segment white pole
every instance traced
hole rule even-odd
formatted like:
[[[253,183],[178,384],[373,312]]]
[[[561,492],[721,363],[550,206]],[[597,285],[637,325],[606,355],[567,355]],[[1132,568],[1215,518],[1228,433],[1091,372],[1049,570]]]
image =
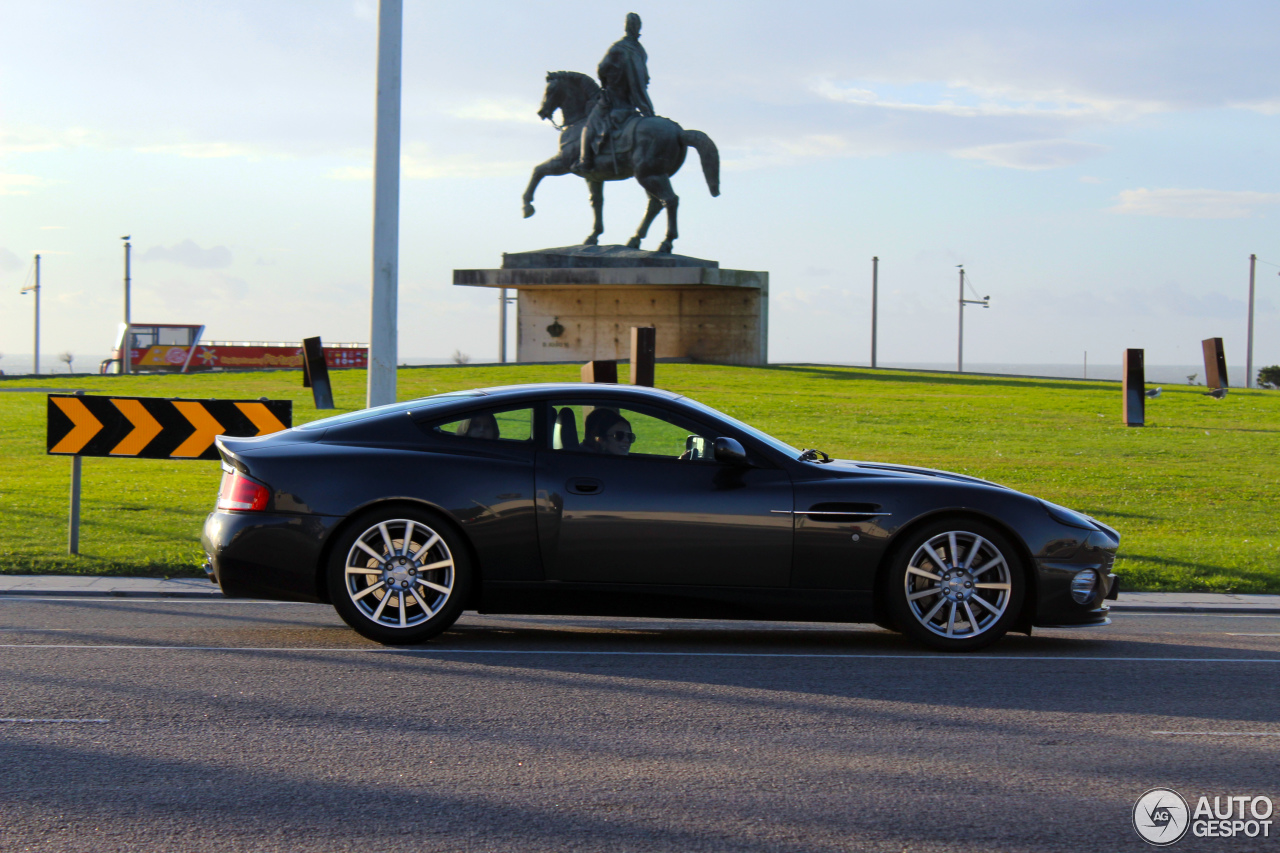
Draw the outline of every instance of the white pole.
[[[965,272],[962,265],[959,272],[959,293],[958,348],[957,372],[963,372],[963,325],[965,300],[964,297],[964,276]]]
[[[873,261],[872,291],[871,328],[871,368],[877,368],[877,324],[878,302],[878,256],[874,256]]]
[[[34,314],[34,374],[40,374],[40,286],[40,254],[35,254],[35,265],[34,296],[35,297]]]
[[[403,7],[402,0],[379,0],[374,188],[373,270],[371,304],[371,324],[367,395],[367,406],[385,405],[396,401],[398,270],[399,193],[402,29]]]
[[[121,373],[128,374],[132,372],[131,357],[132,335],[130,324],[131,324],[131,244],[125,236],[124,251],[124,316],[125,330],[121,366]]]
[[[1254,315],[1255,287],[1256,254],[1250,254],[1250,261],[1248,312],[1247,343],[1246,389],[1254,387],[1253,362]]]

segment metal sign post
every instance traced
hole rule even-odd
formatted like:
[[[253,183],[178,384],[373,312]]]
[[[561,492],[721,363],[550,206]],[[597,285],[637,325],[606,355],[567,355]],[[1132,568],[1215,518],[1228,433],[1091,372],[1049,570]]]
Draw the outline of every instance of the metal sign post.
[[[69,535],[68,554],[79,555],[80,500],[81,494],[81,473],[82,457],[75,455],[72,459],[69,522]]]

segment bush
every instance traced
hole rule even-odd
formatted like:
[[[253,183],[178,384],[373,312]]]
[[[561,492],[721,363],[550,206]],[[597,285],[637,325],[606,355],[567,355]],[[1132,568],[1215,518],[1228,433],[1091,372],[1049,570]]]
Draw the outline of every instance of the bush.
[[[1264,367],[1259,370],[1257,376],[1257,381],[1259,386],[1265,388],[1280,388],[1280,365],[1271,365],[1273,366]]]

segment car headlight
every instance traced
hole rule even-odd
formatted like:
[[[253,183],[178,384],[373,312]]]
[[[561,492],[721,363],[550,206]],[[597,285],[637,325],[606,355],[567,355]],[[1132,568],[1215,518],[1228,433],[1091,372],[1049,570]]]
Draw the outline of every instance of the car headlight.
[[[1042,500],[1040,501],[1050,516],[1062,524],[1086,530],[1097,530],[1098,528],[1087,516],[1064,507]]]
[[[1098,580],[1098,575],[1094,570],[1086,569],[1077,573],[1072,580],[1070,585],[1072,598],[1079,604],[1087,604],[1092,600]]]

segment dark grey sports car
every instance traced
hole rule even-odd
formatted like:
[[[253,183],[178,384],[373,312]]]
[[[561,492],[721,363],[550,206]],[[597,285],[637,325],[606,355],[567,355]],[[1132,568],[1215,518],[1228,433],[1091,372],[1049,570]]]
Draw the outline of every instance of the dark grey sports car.
[[[332,417],[262,438],[219,438],[224,473],[216,511],[208,515],[202,538],[214,577],[227,595],[332,603],[346,623],[368,638],[391,645],[420,643],[447,629],[465,609],[504,614],[557,614],[875,622],[937,649],[973,650],[1033,626],[1103,626],[1119,585],[1111,569],[1119,540],[1116,531],[1089,517],[980,479],[923,468],[830,459],[818,450],[800,450],[680,394],[636,386],[549,383],[457,392]]]

